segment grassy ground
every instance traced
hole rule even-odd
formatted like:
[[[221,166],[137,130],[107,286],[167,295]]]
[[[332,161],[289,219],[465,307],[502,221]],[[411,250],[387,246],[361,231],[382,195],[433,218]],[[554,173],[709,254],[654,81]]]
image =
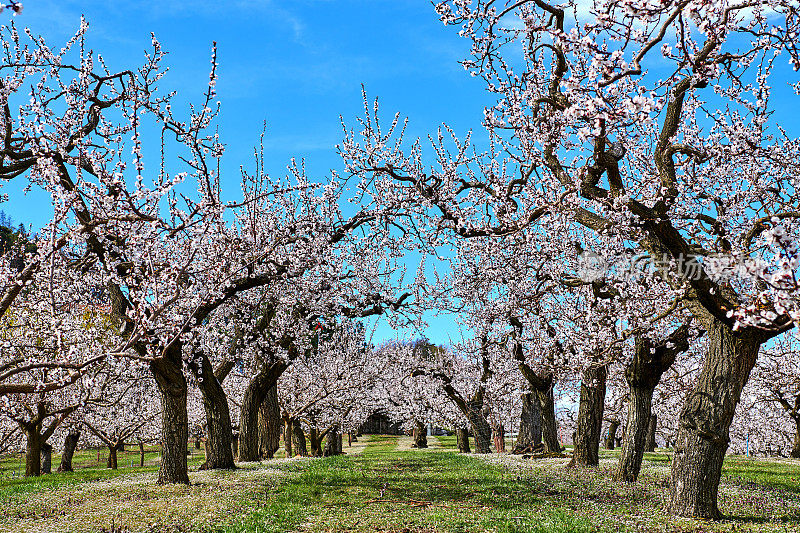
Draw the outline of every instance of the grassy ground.
[[[235,472],[190,472],[192,486],[157,487],[155,465],[116,471],[87,467],[73,474],[55,474],[32,480],[3,478],[12,462],[0,461],[0,532],[71,531],[157,531],[218,533],[299,531],[471,532],[696,531],[800,531],[800,463],[728,458],[719,502],[730,520],[714,523],[670,519],[665,510],[668,488],[668,454],[648,454],[641,482],[630,486],[609,481],[616,453],[605,451],[600,468],[583,472],[564,468],[565,460],[555,459],[532,461],[502,454],[481,457],[455,454],[455,438],[439,437],[430,451],[408,450],[404,439],[395,437],[366,437],[346,456],[322,459],[279,459],[262,463],[247,463]],[[192,460],[195,465],[203,460],[201,453]]]
[[[77,471],[104,469],[106,464],[108,453],[107,448],[76,450],[73,459],[73,469]],[[9,481],[24,475],[25,467],[25,453],[18,453],[0,458],[0,486]],[[118,451],[118,468],[125,470],[132,468],[139,470],[140,454],[138,447],[134,446],[127,446],[124,451]],[[157,466],[160,459],[160,448],[156,446],[145,446],[145,466]],[[190,464],[201,464],[205,458],[203,450],[192,448],[188,449],[190,453],[188,460]],[[52,460],[52,470],[56,470],[60,463],[60,454],[54,454]]]

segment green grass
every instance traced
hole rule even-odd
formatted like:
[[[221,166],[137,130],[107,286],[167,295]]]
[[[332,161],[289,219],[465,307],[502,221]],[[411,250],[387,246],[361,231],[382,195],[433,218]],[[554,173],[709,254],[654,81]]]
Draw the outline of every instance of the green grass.
[[[218,533],[306,531],[310,532],[375,531],[398,533],[449,532],[561,532],[644,531],[689,532],[800,531],[800,462],[727,457],[719,502],[728,519],[717,523],[671,518],[667,512],[670,452],[648,453],[639,484],[612,483],[611,476],[619,451],[602,450],[600,468],[584,470],[565,469],[566,459],[525,460],[509,455],[474,456],[455,453],[455,437],[440,437],[430,451],[398,449],[398,437],[373,436],[361,440],[362,453],[322,459],[278,460],[244,464],[237,471],[190,472],[191,486],[156,486],[156,450],[148,452],[148,466],[106,471],[103,456],[98,466],[96,450],[79,452],[75,463],[83,467],[71,474],[55,474],[24,480],[0,477],[0,531],[130,532],[138,531]],[[21,465],[19,457],[0,460],[0,476]],[[194,466],[203,460],[202,452],[189,459]]]
[[[489,466],[470,457],[452,453],[396,452],[397,437],[373,437],[369,447],[360,456],[332,458],[301,464],[298,475],[284,483],[267,489],[261,493],[262,507],[242,519],[211,531],[227,532],[275,532],[291,530],[302,525],[303,531],[381,531],[414,532],[440,531],[457,532],[492,531],[501,532],[573,532],[596,531],[588,521],[551,506],[531,492],[523,481],[500,468]]]
[[[97,448],[76,451],[73,460],[74,472],[57,473],[55,471],[60,463],[60,455],[54,454],[52,461],[53,473],[36,477],[24,478],[24,454],[17,454],[3,458],[0,462],[0,506],[4,507],[15,498],[25,494],[48,490],[67,485],[111,479],[133,473],[154,472],[158,470],[158,461],[160,457],[160,448],[151,446],[145,448],[145,467],[140,467],[140,454],[138,449],[131,448],[118,452],[118,470],[106,469],[107,449],[101,447],[99,462]],[[202,451],[192,450],[192,454],[187,459],[190,467],[196,467],[206,459]]]

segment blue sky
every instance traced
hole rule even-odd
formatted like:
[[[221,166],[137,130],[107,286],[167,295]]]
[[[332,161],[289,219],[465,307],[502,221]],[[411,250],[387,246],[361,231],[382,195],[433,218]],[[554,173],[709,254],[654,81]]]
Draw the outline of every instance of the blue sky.
[[[323,176],[342,167],[334,147],[341,139],[340,114],[350,123],[362,113],[361,84],[365,85],[370,97],[380,96],[384,117],[399,111],[409,117],[412,136],[426,135],[444,121],[461,133],[480,123],[487,96],[480,82],[467,75],[457,61],[466,55],[469,44],[439,22],[431,4],[425,0],[251,0],[224,2],[165,1],[149,2],[27,0],[16,23],[44,36],[51,46],[59,47],[75,32],[83,13],[90,25],[87,45],[104,56],[113,70],[137,66],[150,44],[150,32],[154,32],[169,56],[170,72],[163,87],[178,90],[184,100],[198,100],[207,84],[212,41],[218,42],[219,80],[217,87],[222,106],[220,131],[227,148],[223,163],[223,185],[237,194],[240,164],[249,165],[265,120],[267,125],[266,147],[267,169],[273,175],[283,174],[290,157],[305,158],[312,176]],[[11,200],[0,206],[18,223],[40,227],[49,219],[49,198],[35,193],[23,195],[19,181],[3,188]],[[443,343],[457,333],[450,319],[433,320],[427,334],[433,341]],[[376,333],[377,340],[395,336],[387,326],[381,325]]]

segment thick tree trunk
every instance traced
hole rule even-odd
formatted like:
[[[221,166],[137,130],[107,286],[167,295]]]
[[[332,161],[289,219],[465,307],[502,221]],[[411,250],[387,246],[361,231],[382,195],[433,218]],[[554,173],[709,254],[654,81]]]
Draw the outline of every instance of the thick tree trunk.
[[[648,432],[651,426],[653,393],[663,374],[674,362],[678,353],[688,350],[688,327],[684,325],[677,329],[666,339],[654,346],[649,338],[641,336],[636,338],[634,357],[625,370],[626,380],[630,388],[628,412],[619,464],[615,477],[618,481],[633,482],[638,478],[641,467],[643,454],[647,447]]]
[[[654,452],[656,448],[657,415],[652,412],[648,422],[647,439],[646,437],[645,452]]]
[[[293,456],[292,435],[293,420],[289,418],[283,417],[284,425],[283,436],[284,444],[284,448],[286,457],[290,458]]]
[[[60,472],[73,472],[72,460],[80,438],[80,432],[72,429],[65,438],[64,446],[59,467],[57,471]]]
[[[144,444],[141,440],[139,443],[140,461],[139,467],[143,467],[145,463],[145,453]]]
[[[259,426],[260,436],[260,451],[263,457],[270,459],[274,457],[274,453],[278,450],[280,443],[281,420],[276,386],[272,386],[268,390],[260,408],[259,414],[260,418]]]
[[[292,426],[292,443],[295,453],[303,457],[308,456],[305,434],[304,433],[300,421],[295,419]]]
[[[706,327],[709,340],[708,349],[697,384],[688,397],[679,419],[679,427],[672,467],[671,509],[674,515],[716,519],[721,517],[717,503],[718,489],[724,457],[729,443],[729,429],[743,388],[755,363],[762,338],[758,332],[748,329],[735,332],[723,323],[714,318]]]
[[[520,427],[517,439],[512,454],[518,454],[534,450],[542,446],[542,418],[541,405],[537,396],[533,393],[528,392],[522,395],[522,407],[520,419]]]
[[[415,420],[413,428],[413,442],[412,447],[417,448],[428,448],[427,439],[427,432],[424,423]]]
[[[338,426],[334,426],[328,433],[325,446],[324,453],[323,455],[327,457],[329,456],[340,455],[343,453],[342,448],[342,435]]]
[[[554,388],[554,380],[551,374],[548,373],[542,376],[533,371],[530,367],[523,363],[519,363],[519,368],[533,390],[535,395],[538,399],[541,413],[542,427],[542,437],[545,453],[560,453],[562,448],[558,438],[558,428],[555,413],[555,406],[553,390]]]
[[[312,457],[323,457],[323,452],[322,446],[323,436],[319,432],[317,428],[313,427],[309,427],[308,441],[310,448],[310,453]]]
[[[107,468],[116,470],[118,468],[118,464],[117,447],[112,445],[113,446],[108,446],[109,452],[107,460]]]
[[[161,396],[162,418],[162,447],[161,462],[159,470],[158,484],[189,483],[187,459],[188,427],[187,398],[187,384],[182,367],[182,358],[180,343],[175,343],[162,358],[152,362],[150,366],[153,373]]]
[[[465,428],[457,428],[456,431],[457,443],[458,451],[461,453],[471,453],[469,441],[469,431]]]
[[[558,427],[555,412],[555,404],[552,386],[547,391],[537,391],[537,395],[541,406],[542,428],[542,439],[545,453],[559,453],[563,450],[558,437]]]
[[[569,465],[582,467],[599,466],[599,447],[601,436],[604,406],[606,391],[607,365],[592,364],[583,373],[581,385],[576,437],[575,436],[573,455]]]
[[[24,431],[26,435],[26,460],[25,465],[26,469],[25,474],[26,477],[33,477],[41,475],[41,463],[42,441],[40,430],[37,426],[36,428],[25,428]]]
[[[267,372],[261,372],[249,382],[242,400],[239,423],[240,427],[239,461],[257,461],[260,457],[259,422],[259,411],[267,392],[274,383],[270,382]]]
[[[612,420],[609,424],[608,433],[605,442],[605,448],[611,450],[615,449],[616,434],[620,425],[620,422],[616,420]]]
[[[790,458],[800,458],[800,417],[795,419],[795,428],[796,426],[795,434],[792,451],[790,453]]]
[[[41,448],[42,462],[41,466],[41,470],[42,474],[52,474],[52,452],[53,446],[46,442],[43,442]]]
[[[208,437],[206,443],[206,460],[200,469],[235,469],[232,441],[233,432],[227,397],[208,357],[202,353],[200,372],[198,383],[202,396],[204,409],[206,416],[208,431]],[[200,441],[196,440],[196,447],[200,449]]]
[[[633,482],[637,480],[641,467],[650,425],[652,399],[654,390],[647,387],[637,387],[631,386],[627,419],[619,465],[615,478],[620,481]]]
[[[275,387],[279,378],[288,366],[285,362],[279,361],[266,367],[249,383],[242,401],[240,419],[240,461],[257,461],[260,457],[260,444],[259,411],[271,388]]]
[[[479,405],[472,402],[468,402],[468,407],[467,418],[469,420],[475,443],[475,453],[482,454],[486,454],[491,453],[492,432],[489,424],[485,416],[482,411],[482,403]]]

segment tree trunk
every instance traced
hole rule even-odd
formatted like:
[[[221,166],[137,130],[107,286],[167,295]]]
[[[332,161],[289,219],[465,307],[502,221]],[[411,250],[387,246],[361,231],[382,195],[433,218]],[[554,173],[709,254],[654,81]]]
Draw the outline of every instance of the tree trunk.
[[[625,377],[630,389],[628,411],[619,466],[615,475],[615,479],[626,482],[634,482],[638,477],[641,467],[643,454],[647,447],[648,432],[651,426],[653,393],[663,374],[674,362],[678,353],[688,350],[688,327],[684,325],[677,329],[666,339],[654,346],[649,338],[641,336],[636,337],[634,356],[632,362],[625,368]]]
[[[72,460],[80,437],[80,432],[76,430],[71,430],[65,438],[64,447],[59,467],[57,471],[60,472],[73,472]]]
[[[558,428],[555,413],[555,407],[553,390],[554,388],[554,379],[551,373],[547,372],[542,375],[536,372],[524,362],[519,362],[519,368],[522,374],[528,382],[535,394],[538,398],[541,409],[542,429],[542,436],[544,447],[544,452],[549,453],[560,453],[562,448],[558,438]]]
[[[654,389],[646,387],[639,387],[631,386],[627,418],[619,464],[615,477],[618,481],[633,482],[637,480],[642,464],[643,454],[646,448],[647,438],[650,426],[651,406]]]
[[[292,426],[292,444],[296,454],[305,457],[309,456],[306,445],[306,439],[300,421],[295,419]]]
[[[118,466],[117,447],[113,445],[112,446],[108,446],[109,450],[107,461],[107,468],[117,470]]]
[[[583,373],[581,385],[576,437],[574,443],[573,455],[569,466],[577,466],[586,467],[599,465],[599,447],[601,436],[604,406],[606,391],[607,365],[591,364]]]
[[[273,386],[269,388],[263,401],[259,412],[260,416],[260,450],[263,456],[269,459],[273,458],[280,445],[280,436],[281,422],[277,391],[277,386]]]
[[[283,437],[284,441],[284,445],[285,453],[287,458],[291,458],[293,455],[292,438],[292,434],[293,420],[289,418],[285,417],[283,418],[284,424]]]
[[[140,467],[143,467],[145,463],[145,453],[144,444],[141,440],[139,443],[140,459]]]
[[[493,438],[495,450],[498,453],[505,452],[505,430],[501,422],[494,428],[493,433]]]
[[[512,454],[519,454],[527,451],[531,451],[542,446],[542,411],[538,396],[534,397],[534,393],[529,392],[522,395],[522,409],[520,419],[520,427],[517,439]]]
[[[427,439],[427,433],[425,425],[421,422],[415,420],[413,428],[413,442],[412,447],[417,448],[428,448]]]
[[[457,443],[458,451],[461,453],[471,453],[469,441],[469,434],[467,428],[457,428],[456,431]]]
[[[541,414],[542,426],[542,437],[545,453],[560,453],[562,448],[558,438],[558,427],[555,412],[555,405],[553,391],[553,381],[550,379],[546,388],[540,389],[535,389],[535,393],[539,401]]]
[[[338,426],[334,426],[328,433],[323,456],[327,456],[342,455],[342,436]]]
[[[800,417],[795,418],[795,434],[792,451],[790,453],[790,458],[800,458]]]
[[[231,445],[232,450],[232,454],[235,460],[239,455],[239,434],[235,432],[232,436]]]
[[[279,361],[266,367],[257,375],[249,383],[242,401],[240,417],[240,450],[239,461],[257,461],[260,457],[260,444],[259,411],[270,389],[276,385],[279,378],[288,366],[285,362]]]
[[[41,466],[41,470],[42,474],[52,474],[52,452],[53,446],[46,442],[43,442],[41,448],[42,462]]]
[[[188,427],[187,398],[187,383],[183,372],[181,347],[180,343],[174,343],[163,357],[152,362],[150,366],[155,378],[161,396],[162,418],[162,454],[158,480],[158,484],[189,483],[187,459]]]
[[[605,447],[610,450],[612,450],[615,448],[616,434],[620,425],[620,422],[616,420],[612,420],[609,424],[608,432],[607,437],[605,443]]]
[[[482,454],[486,454],[491,453],[491,448],[492,432],[487,420],[482,411],[482,404],[478,405],[472,402],[468,402],[468,411],[467,416],[470,423],[475,443],[475,453]]]
[[[208,437],[206,443],[206,460],[200,469],[235,469],[232,441],[233,432],[227,397],[208,357],[203,352],[201,359],[200,375],[198,377],[198,385],[201,391],[208,430]],[[200,449],[200,441],[196,440],[196,448]]]
[[[656,439],[657,419],[657,415],[652,412],[650,418],[649,416],[647,435],[645,450],[647,452],[654,452],[656,448]]]
[[[239,461],[257,461],[260,457],[259,422],[259,411],[268,390],[273,384],[268,379],[267,373],[262,371],[249,382],[242,400],[239,423],[240,427]]]
[[[322,446],[323,436],[319,432],[317,428],[313,427],[309,427],[308,442],[309,440],[310,449],[312,457],[323,457],[323,452]]]
[[[26,469],[25,476],[30,477],[41,476],[41,462],[42,442],[39,427],[33,428],[25,428],[24,431],[26,435],[26,460],[25,465]]]
[[[729,429],[743,388],[755,363],[762,338],[757,331],[746,329],[735,332],[719,320],[712,319],[706,327],[709,338],[708,349],[699,378],[680,415],[677,439],[671,470],[672,477],[671,508],[673,514],[681,516],[715,519],[721,518],[717,503],[718,489],[724,457],[729,443]]]

